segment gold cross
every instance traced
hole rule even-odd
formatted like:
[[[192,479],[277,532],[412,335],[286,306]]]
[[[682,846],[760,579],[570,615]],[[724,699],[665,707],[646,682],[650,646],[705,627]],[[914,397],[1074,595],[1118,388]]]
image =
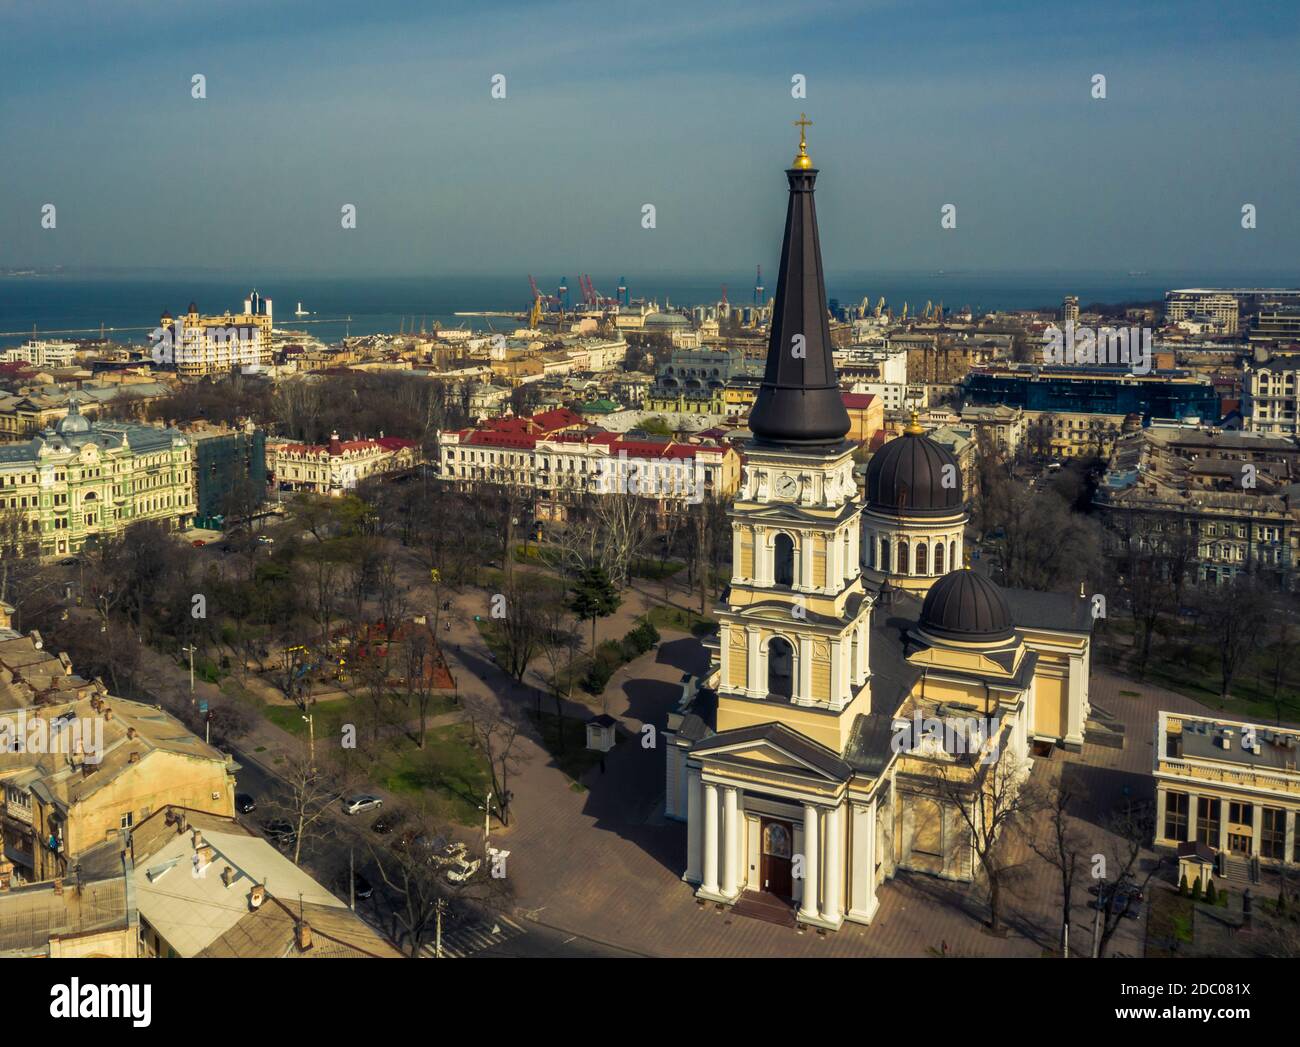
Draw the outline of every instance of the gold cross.
[[[799,151],[794,161],[794,168],[805,169],[811,168],[811,160],[807,153],[806,142],[806,127],[811,126],[813,122],[807,119],[806,114],[801,113],[801,119],[793,122],[795,126],[799,126],[801,135]]]

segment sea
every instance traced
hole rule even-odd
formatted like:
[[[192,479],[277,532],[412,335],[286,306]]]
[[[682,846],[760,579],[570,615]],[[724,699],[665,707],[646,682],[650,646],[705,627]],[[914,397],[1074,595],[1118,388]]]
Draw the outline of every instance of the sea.
[[[163,310],[179,316],[193,300],[203,314],[241,313],[244,300],[253,289],[272,301],[276,328],[304,331],[329,344],[350,336],[449,327],[509,331],[518,324],[509,317],[457,316],[469,312],[526,312],[532,301],[527,272],[493,275],[345,276],[250,272],[158,270],[150,271],[82,271],[51,274],[0,276],[0,346],[20,343],[36,334],[49,338],[94,338],[101,330],[114,342],[145,345]],[[914,315],[929,301],[955,310],[968,305],[976,311],[1058,308],[1064,295],[1077,295],[1081,303],[1160,302],[1168,289],[1188,287],[1295,287],[1300,273],[1090,272],[859,271],[826,273],[828,297],[845,306],[883,297],[896,314],[906,302]],[[622,283],[632,299],[643,298],[676,308],[717,303],[725,292],[732,306],[751,305],[757,300],[753,270],[744,273],[592,274],[595,290],[612,298]],[[563,276],[537,275],[541,292],[555,295]],[[581,298],[577,271],[566,279],[571,304]],[[763,294],[770,298],[775,286],[766,286]],[[308,316],[295,317],[299,305]]]

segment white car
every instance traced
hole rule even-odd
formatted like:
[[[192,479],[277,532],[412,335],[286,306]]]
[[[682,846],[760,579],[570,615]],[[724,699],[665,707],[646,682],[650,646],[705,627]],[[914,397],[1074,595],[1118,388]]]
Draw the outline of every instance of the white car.
[[[382,807],[382,799],[369,794],[364,794],[351,797],[343,802],[343,809],[346,814],[353,815]]]

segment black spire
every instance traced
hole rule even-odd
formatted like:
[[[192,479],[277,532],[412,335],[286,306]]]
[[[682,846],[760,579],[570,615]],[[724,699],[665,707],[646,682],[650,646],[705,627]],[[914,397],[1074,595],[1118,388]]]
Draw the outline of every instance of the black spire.
[[[819,239],[813,195],[817,170],[812,168],[801,129],[800,152],[787,172],[789,199],[780,267],[774,300],[765,375],[749,418],[749,428],[760,443],[801,447],[840,444],[851,425],[841,397],[834,368]],[[796,123],[806,127],[806,118]]]

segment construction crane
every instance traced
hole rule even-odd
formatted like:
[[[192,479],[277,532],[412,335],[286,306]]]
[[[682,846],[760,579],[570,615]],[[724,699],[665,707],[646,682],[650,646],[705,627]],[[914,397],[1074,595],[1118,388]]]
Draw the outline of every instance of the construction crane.
[[[764,304],[764,289],[762,277],[761,265],[758,265],[756,271],[756,280],[754,290],[754,304],[760,307]]]
[[[529,325],[531,329],[538,329],[541,321],[543,297],[539,294],[535,296],[530,314]]]

